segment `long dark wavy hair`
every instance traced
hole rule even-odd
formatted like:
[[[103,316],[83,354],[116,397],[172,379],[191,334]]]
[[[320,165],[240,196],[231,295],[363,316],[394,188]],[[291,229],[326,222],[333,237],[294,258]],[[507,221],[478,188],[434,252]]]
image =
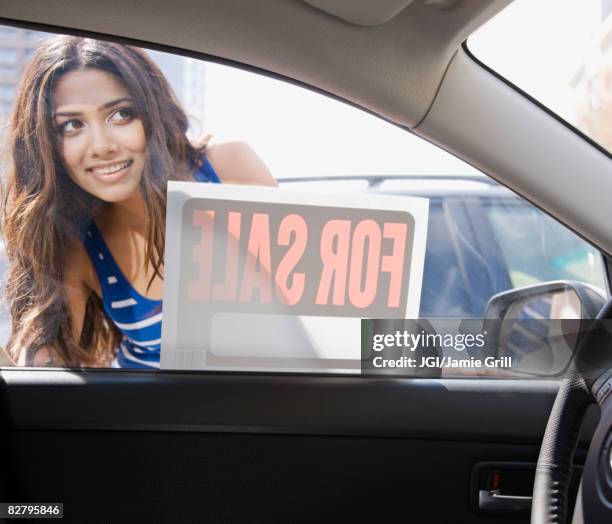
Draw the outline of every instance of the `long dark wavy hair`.
[[[147,214],[145,259],[155,271],[153,277],[160,276],[163,263],[167,180],[178,178],[176,166],[196,167],[202,160],[206,145],[195,146],[187,139],[188,120],[160,69],[139,49],[115,43],[70,36],[57,36],[45,41],[35,52],[22,77],[9,127],[8,171],[3,182],[0,220],[10,266],[6,288],[6,298],[11,316],[12,332],[7,348],[16,361],[24,350],[26,363],[31,364],[37,349],[48,348],[53,364],[71,366],[96,366],[108,361],[123,336],[106,315],[100,299],[92,292],[88,300],[80,338],[76,341],[64,286],[66,254],[75,241],[81,241],[85,230],[106,203],[77,186],[66,171],[59,153],[59,135],[52,119],[52,95],[57,82],[68,72],[86,68],[94,68],[111,74],[125,86],[133,99],[135,115],[143,122],[147,143],[146,158],[141,188]]]

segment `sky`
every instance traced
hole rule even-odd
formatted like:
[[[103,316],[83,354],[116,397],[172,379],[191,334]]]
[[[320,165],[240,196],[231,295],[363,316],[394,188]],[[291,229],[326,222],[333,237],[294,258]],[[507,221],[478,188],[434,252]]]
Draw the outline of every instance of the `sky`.
[[[475,56],[570,122],[575,122],[575,96],[570,85],[572,79],[584,63],[589,67],[597,67],[600,58],[594,40],[601,25],[601,4],[599,0],[516,0],[468,39],[468,46]]]
[[[219,137],[243,139],[251,144],[267,163],[276,177],[375,174],[468,174],[477,172],[460,160],[404,130],[361,110],[314,92],[274,79],[211,63],[208,69],[206,128]]]

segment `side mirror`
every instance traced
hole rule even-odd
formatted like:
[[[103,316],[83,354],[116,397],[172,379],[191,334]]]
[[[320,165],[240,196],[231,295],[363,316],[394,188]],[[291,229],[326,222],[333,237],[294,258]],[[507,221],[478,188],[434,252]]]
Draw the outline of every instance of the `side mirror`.
[[[606,302],[606,298],[603,292],[594,287],[581,282],[565,280],[534,285],[515,289],[495,295],[488,302],[485,315],[484,329],[487,333],[487,339],[496,357],[512,357],[512,370],[521,373],[539,376],[554,376],[563,372],[569,363],[573,353],[591,323]]]

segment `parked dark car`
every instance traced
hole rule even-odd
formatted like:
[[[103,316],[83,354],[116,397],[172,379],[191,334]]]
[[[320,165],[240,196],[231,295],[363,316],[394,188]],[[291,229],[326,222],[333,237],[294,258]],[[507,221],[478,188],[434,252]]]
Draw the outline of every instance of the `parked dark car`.
[[[429,201],[429,218],[420,310],[420,318],[483,318],[488,301],[493,295],[509,289],[542,282],[567,279],[582,281],[600,288],[603,296],[606,288],[603,263],[600,253],[574,233],[528,202],[488,177],[473,175],[384,176],[378,175],[280,179],[281,185],[289,189],[296,184],[301,188],[325,192],[328,188],[342,184],[344,190],[366,191],[375,194],[426,197]]]

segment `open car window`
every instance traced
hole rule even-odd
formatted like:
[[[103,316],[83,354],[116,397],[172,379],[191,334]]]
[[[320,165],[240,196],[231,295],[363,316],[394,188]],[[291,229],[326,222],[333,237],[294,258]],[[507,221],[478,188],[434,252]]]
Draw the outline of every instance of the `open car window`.
[[[554,281],[577,281],[602,297],[609,293],[601,254],[558,222],[464,162],[400,128],[346,104],[295,85],[230,66],[111,43],[5,27],[0,32],[0,93],[3,143],[7,152],[2,165],[6,202],[3,212],[4,247],[1,260],[6,286],[0,335],[9,355],[19,366],[116,367],[153,370],[164,369],[358,373],[362,368],[364,319],[394,320],[460,319],[483,322],[492,298],[511,289]],[[433,342],[422,356],[435,359],[466,348],[443,347],[418,324],[412,331]],[[405,371],[414,377],[441,374],[441,360]],[[497,359],[491,374],[503,374],[508,361]],[[446,369],[446,376],[471,374],[469,368]],[[544,319],[562,311],[549,301]],[[555,358],[537,364],[536,372],[554,364]],[[476,344],[478,333],[460,333]],[[520,358],[508,351],[499,356]],[[468,329],[484,331],[481,323]]]

